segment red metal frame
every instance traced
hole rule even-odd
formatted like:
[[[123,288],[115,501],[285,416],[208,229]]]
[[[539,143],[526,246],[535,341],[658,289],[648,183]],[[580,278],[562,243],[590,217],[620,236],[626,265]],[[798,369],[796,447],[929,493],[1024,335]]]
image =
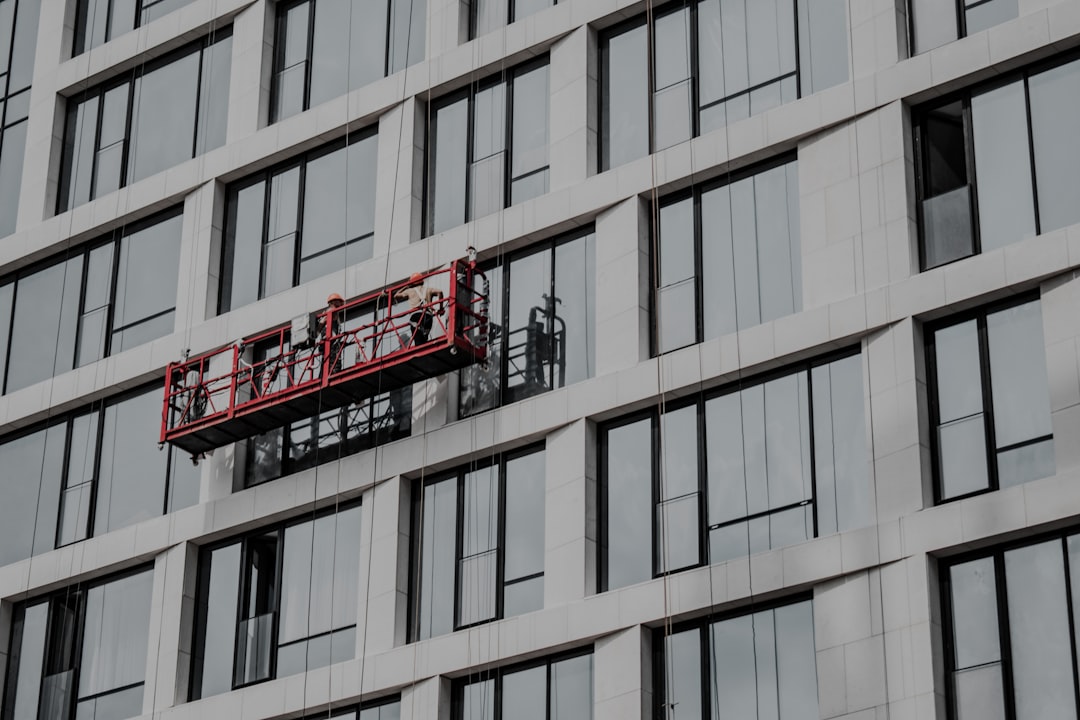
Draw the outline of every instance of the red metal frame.
[[[185,436],[310,395],[438,353],[465,354],[466,364],[485,361],[487,354],[488,299],[486,278],[472,261],[457,260],[447,268],[422,275],[421,285],[443,290],[444,296],[413,309],[394,295],[415,283],[406,281],[349,301],[339,308],[324,310],[317,315],[318,328],[333,327],[334,333],[319,332],[319,339],[310,346],[290,348],[291,325],[284,325],[221,348],[172,364],[167,367],[160,441],[174,443]],[[417,333],[422,323],[410,321],[419,312],[431,318],[429,340],[417,343]],[[349,315],[374,308],[374,319],[349,328]],[[266,358],[252,361],[250,349],[258,348]]]

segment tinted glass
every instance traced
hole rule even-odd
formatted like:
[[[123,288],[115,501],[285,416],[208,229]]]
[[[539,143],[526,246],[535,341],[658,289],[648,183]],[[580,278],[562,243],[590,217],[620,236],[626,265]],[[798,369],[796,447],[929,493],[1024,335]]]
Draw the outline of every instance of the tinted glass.
[[[546,720],[546,704],[547,666],[541,666],[506,674],[502,679],[502,717],[524,720]]]
[[[507,24],[508,20],[507,6],[508,0],[473,0],[474,9],[474,37],[479,37]]]
[[[160,68],[146,73],[135,81],[131,128],[131,147],[128,163],[129,171],[128,182],[133,182],[169,168],[191,157],[194,151],[195,123],[199,81],[200,52],[195,51]]]
[[[14,233],[22,180],[23,159],[28,124],[24,122],[8,128],[0,133],[0,237]],[[8,4],[14,4],[9,0]]]
[[[865,415],[862,374],[862,360],[860,356],[852,356],[812,369],[814,451],[818,528],[820,533],[848,530],[869,524],[874,518],[874,493],[868,478]]]
[[[511,162],[511,202],[516,204],[548,191],[546,182],[548,161],[549,108],[548,66],[538,68],[515,77],[513,88],[513,116],[511,120],[513,144]],[[524,176],[530,176],[535,182],[517,181]]]
[[[1039,300],[987,315],[987,329],[990,371],[994,402],[994,427],[997,446],[1001,448],[1032,438],[1051,434],[1050,404],[1048,390],[1048,380],[1041,312]],[[967,368],[969,373],[976,367],[972,365]]]
[[[801,69],[802,93],[807,95],[848,81],[848,53],[847,4],[842,0],[798,0],[799,22],[799,46]]]
[[[978,374],[973,371],[980,363],[976,320],[941,329],[934,334],[936,382],[939,420],[938,438],[939,446],[939,467],[943,497],[953,497],[987,487],[988,479],[985,457],[984,426],[981,383]]]
[[[432,231],[437,232],[465,223],[465,184],[461,180],[466,175],[467,152],[468,100],[463,99],[450,105],[437,109],[435,113],[435,133],[433,159],[435,166],[433,176],[433,186],[430,191],[432,196],[430,210]]]
[[[46,634],[48,615],[48,602],[14,610],[12,629],[12,651],[8,661],[4,710],[5,716],[15,720],[37,720],[40,686],[45,662]]]
[[[91,588],[86,595],[86,613],[79,678],[79,697],[85,697],[144,682],[146,672],[153,572],[147,571]]]
[[[1070,119],[1080,115],[1080,62],[1074,62],[1031,76],[1029,83],[1030,103],[1039,209],[1040,228],[1042,232],[1054,230],[1080,221],[1080,174],[1080,139],[1072,129]]]
[[[198,611],[203,621],[199,629],[202,635],[197,645],[195,697],[206,697],[231,690],[233,671],[233,645],[236,635],[237,601],[239,592],[241,544],[236,543],[213,551],[208,557],[209,569],[205,570],[207,581],[205,594],[201,595]]]
[[[9,66],[8,91],[12,94],[30,86],[33,75],[40,5],[39,0],[19,0],[15,20],[14,30],[11,37],[11,61]]]
[[[63,453],[63,427],[59,433],[59,443],[54,447],[47,444],[47,433],[44,429],[0,445],[0,464],[5,470],[0,481],[0,492],[5,500],[0,505],[0,566],[28,558],[33,553],[52,549],[54,541],[51,533],[36,533],[43,536],[41,542],[35,541],[35,518],[44,527],[55,531],[57,512],[58,491]],[[43,493],[44,488],[50,488],[51,492]]]
[[[388,34],[390,46],[388,54],[390,72],[396,72],[423,60],[425,56],[427,0],[391,0],[390,9],[390,25]]]
[[[998,637],[997,608],[994,562],[992,558],[985,558],[950,567],[950,577],[955,667],[961,669],[998,661],[1001,657]]]
[[[260,181],[252,185],[232,191],[227,207],[225,242],[225,268],[222,289],[222,310],[227,311],[253,302],[259,298],[260,281],[259,274],[259,264],[251,261],[237,261],[237,258],[258,258],[261,250],[265,193],[265,183]]]
[[[550,718],[554,720],[571,717],[575,720],[590,720],[593,716],[593,659],[591,654],[554,663],[550,666]]]
[[[646,27],[642,25],[609,38],[605,46],[601,95],[603,126],[601,130],[601,140],[603,169],[609,169],[649,154],[649,96],[648,39]]]
[[[694,204],[690,198],[672,204],[663,206],[660,211],[660,264],[657,302],[660,315],[660,335],[658,339],[660,353],[694,343],[697,337],[695,305],[696,301],[694,224],[693,220]]]
[[[544,571],[544,509],[546,493],[544,453],[541,451],[510,460],[506,463],[505,492],[505,542],[504,583],[509,583]],[[533,588],[541,591],[528,598],[521,598],[514,608],[515,613],[503,612],[506,616],[543,607],[542,581]]]
[[[654,127],[653,150],[659,150],[688,139],[692,134],[689,79],[690,73],[690,12],[688,8],[658,17],[655,22],[654,113]]]
[[[495,701],[495,680],[483,680],[465,685],[462,692],[462,720],[489,720],[494,715]]]
[[[555,249],[555,296],[558,300],[556,307],[555,332],[563,332],[563,364],[556,368],[555,386],[559,387],[577,382],[593,376],[595,371],[595,337],[596,279],[595,234],[591,234],[571,242],[557,245]]]
[[[82,256],[51,266],[19,280],[12,327],[6,391],[11,392],[51,377],[72,367],[79,298],[82,275]]]
[[[611,429],[607,432],[606,477],[607,516],[606,521],[606,589],[614,589],[650,579],[653,574],[651,563],[653,552],[652,534],[649,530],[652,522],[652,432],[650,420],[645,419],[628,425]]]
[[[454,628],[454,598],[457,501],[457,482],[456,478],[425,486],[422,491],[424,495],[420,557],[421,562],[417,638],[424,639],[451,632]]]
[[[667,665],[665,676],[668,682],[666,689],[666,702],[671,711],[668,717],[678,720],[699,720],[704,717],[701,702],[701,652],[700,631],[696,629],[667,636],[664,647]]]
[[[549,309],[548,297],[551,289],[551,250],[543,250],[514,260],[510,265],[507,349],[507,368],[506,383],[510,393],[509,399],[516,400],[543,392],[551,388],[551,351],[544,347],[553,320],[545,315]],[[559,311],[558,305],[554,305],[555,312]]]
[[[97,493],[95,530],[98,534],[130,525],[162,514],[164,508],[166,463],[168,455],[157,450],[159,427],[156,420],[160,415],[160,391],[155,387],[147,392],[108,406],[104,412],[100,463],[99,484]]]
[[[459,625],[467,625],[492,618],[496,615],[496,580],[498,556],[498,527],[499,487],[497,465],[465,474],[461,542],[461,555],[459,575]]]
[[[203,50],[199,100],[199,113],[197,121],[195,155],[199,155],[210,150],[224,145],[226,137],[229,90],[231,74],[232,39],[231,34],[218,40]]]
[[[910,0],[913,31],[913,55],[931,50],[957,38],[957,12],[955,0],[944,2],[940,0]]]
[[[657,530],[659,541],[657,550],[659,567],[666,572],[696,564],[699,560],[697,523],[698,513],[698,480],[697,441],[698,437],[697,406],[692,405],[681,409],[664,413],[661,417],[661,464],[660,501]]]
[[[129,235],[121,239],[114,308],[113,327],[117,336],[114,343],[113,353],[149,340],[172,331],[178,279],[177,269],[179,261],[183,216],[177,215],[140,231]],[[138,324],[144,326],[138,329],[130,327]]]
[[[1018,13],[1018,0],[992,0],[976,5],[972,3],[967,3],[970,7],[965,9],[966,16],[967,34],[972,34],[1017,17]]]

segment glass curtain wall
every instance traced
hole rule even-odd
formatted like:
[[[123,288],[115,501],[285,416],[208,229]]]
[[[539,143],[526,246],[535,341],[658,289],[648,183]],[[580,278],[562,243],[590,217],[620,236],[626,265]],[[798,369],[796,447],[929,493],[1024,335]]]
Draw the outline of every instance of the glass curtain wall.
[[[188,4],[192,0],[77,0],[76,12],[73,55],[79,55],[136,28],[148,23]]]
[[[952,41],[978,32],[1018,17],[1019,11],[1019,0],[909,0],[912,55],[926,52]]]
[[[453,691],[453,720],[558,720],[568,718],[576,720],[590,720],[593,716],[593,662],[591,653],[542,661],[481,673],[482,678],[456,682]]]
[[[14,233],[22,182],[22,174],[30,105],[30,89],[33,73],[40,6],[40,0],[0,0],[0,238]]]

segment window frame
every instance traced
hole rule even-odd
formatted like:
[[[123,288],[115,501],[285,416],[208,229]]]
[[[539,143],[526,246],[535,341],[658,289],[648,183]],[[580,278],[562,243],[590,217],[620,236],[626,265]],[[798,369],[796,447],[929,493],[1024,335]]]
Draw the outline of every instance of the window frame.
[[[653,705],[656,718],[666,718],[668,687],[665,642],[672,635],[692,630],[698,630],[700,642],[700,670],[701,706],[704,719],[710,716],[710,711],[714,712],[712,686],[713,677],[711,669],[713,654],[710,648],[709,628],[717,623],[810,601],[813,612],[813,593],[811,589],[762,602],[754,602],[737,608],[712,613],[702,617],[678,622],[669,627],[653,628],[652,657]]]
[[[512,206],[511,188],[514,180],[530,177],[546,170],[550,173],[551,162],[550,155],[551,139],[549,133],[548,144],[548,165],[541,169],[531,171],[516,178],[512,176],[514,102],[514,82],[520,76],[543,67],[548,67],[550,95],[550,55],[546,53],[476,81],[471,81],[464,87],[435,99],[429,103],[427,142],[428,151],[424,153],[424,196],[422,226],[425,238],[451,229],[435,231],[436,163],[438,139],[438,112],[463,100],[467,101],[466,144],[466,163],[464,183],[464,225],[481,218],[471,216],[473,188],[471,169],[475,162],[474,155],[475,104],[476,95],[501,84],[505,86],[505,116],[503,120],[504,145],[503,154],[502,210]],[[550,116],[547,121],[550,134]]]
[[[952,601],[950,570],[954,567],[978,560],[991,558],[994,566],[995,597],[999,648],[1001,652],[1003,710],[1005,720],[1017,720],[1012,671],[1013,666],[1004,555],[1011,550],[1057,541],[1062,545],[1065,588],[1065,601],[1069,622],[1068,637],[1072,652],[1075,708],[1080,712],[1080,650],[1077,646],[1080,636],[1075,633],[1080,621],[1075,612],[1072,577],[1068,551],[1069,537],[1080,537],[1080,528],[1074,525],[1065,528],[1011,540],[984,548],[937,558],[931,557],[931,563],[935,560],[939,591],[935,600],[940,603],[942,644],[944,652],[944,670],[945,696],[948,720],[958,720],[954,675],[956,671],[955,612]]]
[[[478,33],[479,6],[475,1],[470,3],[468,37],[470,41],[483,36]],[[518,0],[497,0],[501,3],[505,3],[507,21],[505,25],[500,26],[504,28],[525,17],[529,17],[536,13],[530,13],[520,18],[517,17],[517,6]],[[560,0],[551,0],[553,6],[558,4]]]
[[[456,489],[453,607],[453,627],[447,634],[431,635],[432,639],[504,619],[506,524],[506,494],[507,464],[511,461],[534,454],[542,454],[547,468],[546,441],[540,441],[499,453],[487,458],[427,477],[417,478],[412,482],[411,520],[413,531],[410,543],[409,574],[409,608],[407,633],[408,643],[419,642],[419,605],[423,588],[422,568],[423,534],[423,494],[426,489],[439,483],[454,480]],[[459,624],[461,605],[461,568],[464,527],[464,494],[466,478],[469,473],[496,467],[498,487],[496,566],[494,579],[495,608],[493,617],[466,624]],[[517,578],[509,584],[522,583],[546,575],[546,566],[543,572]]]
[[[265,249],[268,243],[269,226],[273,179],[294,169],[298,170],[296,205],[297,211],[297,224],[293,246],[292,288],[299,287],[302,261],[325,255],[376,235],[376,231],[360,237],[349,239],[306,257],[302,256],[304,215],[308,165],[312,162],[366,140],[378,137],[378,124],[349,132],[345,136],[242,177],[226,186],[222,234],[223,244],[218,270],[221,280],[218,285],[217,316],[254,303],[244,303],[234,307],[231,299],[236,247],[226,245],[230,230],[229,219],[232,201],[241,191],[264,183],[261,215],[260,250],[258,277],[258,297],[254,302],[259,302],[277,293],[266,294],[266,264]],[[228,288],[230,297],[226,296],[226,278],[229,283]]]
[[[82,43],[82,37],[85,31],[85,25],[88,15],[88,0],[78,0],[75,4],[74,29],[71,50],[71,57],[74,58],[104,45],[119,36],[113,36],[111,32],[111,21],[114,15],[116,0],[109,0],[105,24],[105,38],[100,44],[87,47]],[[121,35],[144,26],[142,19],[143,12],[167,0],[135,0],[133,7],[134,18],[131,29],[122,31]],[[156,18],[152,18],[145,23],[153,22]]]
[[[546,667],[545,710],[545,719],[550,716],[552,666],[561,662],[594,655],[595,651],[593,644],[583,646],[541,657],[466,675],[452,680],[451,693],[451,720],[462,720],[464,711],[464,691],[467,686],[490,680],[494,683],[493,693],[494,703],[491,713],[492,720],[504,720],[502,710],[503,680],[506,675],[541,667]],[[593,700],[595,704],[595,664],[593,678],[594,695]]]
[[[706,193],[726,187],[798,161],[797,151],[789,151],[734,172],[730,171],[719,177],[706,182],[694,184],[689,188],[664,195],[653,201],[650,216],[656,220],[649,223],[649,317],[658,321],[650,323],[650,357],[653,358],[704,342],[704,281],[703,249],[702,196]],[[660,212],[663,208],[691,199],[693,216],[695,325],[695,342],[680,348],[674,348],[661,352],[660,345],[659,310],[660,280],[659,276],[662,241],[660,223]],[[798,239],[801,248],[802,237]]]
[[[240,544],[234,619],[235,627],[232,639],[232,654],[230,692],[279,679],[277,675],[278,650],[283,646],[279,642],[285,533],[290,528],[313,523],[319,520],[363,507],[363,497],[358,498],[323,509],[291,517],[216,541],[199,546],[196,580],[195,605],[193,613],[191,656],[189,660],[189,686],[187,692],[187,702],[193,702],[213,695],[199,695],[196,679],[201,679],[204,673],[198,662],[204,655],[207,616],[203,609],[203,599],[209,593],[211,562],[213,552],[236,544]],[[236,684],[240,624],[245,622],[243,605],[251,590],[251,574],[246,570],[250,553],[250,541],[271,534],[276,535],[278,546],[276,554],[273,581],[275,585],[273,602],[272,645],[269,655],[269,677]],[[336,631],[359,627],[359,617],[355,624],[284,643],[289,645],[319,637],[330,636]],[[376,700],[371,707],[385,703]],[[388,698],[386,704],[393,702],[397,698]],[[361,573],[357,560],[357,575]],[[360,522],[364,518],[361,509]]]
[[[86,313],[87,277],[89,270],[89,257],[95,250],[108,246],[113,246],[108,293],[107,315],[104,332],[104,346],[101,357],[92,362],[98,362],[112,356],[113,334],[155,319],[176,310],[175,297],[172,309],[159,312],[123,326],[114,327],[114,319],[117,287],[119,278],[120,246],[124,241],[140,232],[183,215],[183,206],[180,205],[155,214],[145,219],[125,225],[103,236],[82,244],[60,256],[53,256],[0,277],[0,288],[12,286],[11,314],[8,320],[8,342],[0,351],[3,355],[0,366],[0,394],[6,394],[12,349],[11,330],[14,322],[19,283],[37,273],[66,263],[78,257],[83,257],[79,282],[78,305],[71,361],[73,370],[86,365],[78,365],[78,356],[83,332],[82,317]],[[5,321],[0,316],[0,325]]]
[[[813,539],[820,538],[818,482],[816,455],[812,370],[838,361],[862,355],[861,345],[854,345],[704,391],[664,404],[663,413],[654,405],[600,424],[597,430],[597,487],[598,497],[597,532],[598,538],[597,583],[600,592],[621,589],[609,587],[608,568],[609,528],[608,437],[610,431],[648,419],[650,423],[651,451],[650,513],[651,513],[651,580],[712,564],[709,554],[709,533],[713,530],[809,505],[813,524]],[[807,373],[807,413],[811,499],[797,503],[753,513],[712,525],[708,521],[708,470],[704,423],[706,404],[711,400],[795,375]],[[661,482],[660,426],[663,415],[685,409],[696,406],[697,428],[696,444],[698,515],[697,533],[699,558],[697,563],[664,571],[657,558],[659,531],[658,509],[662,507]]]
[[[949,43],[968,37],[966,11],[978,7],[989,4],[995,0],[979,0],[966,6],[963,0],[952,0],[955,14],[957,35]],[[916,12],[911,0],[907,0],[907,13],[906,32],[909,51],[909,57],[913,57],[930,52],[935,48],[920,51],[916,51],[916,22],[915,18]]]
[[[990,371],[987,319],[990,315],[1035,301],[1041,302],[1040,292],[1036,289],[926,323],[923,328],[926,368],[934,505],[940,505],[996,491],[1000,489],[997,458],[1000,453],[1029,446],[1054,439],[1053,433],[1029,439],[997,449],[994,422],[993,386]],[[987,467],[987,487],[947,498],[943,497],[941,470],[941,447],[938,430],[941,426],[935,349],[937,332],[972,320],[976,321],[979,356],[979,369],[981,400],[983,404],[984,426],[983,435]]]

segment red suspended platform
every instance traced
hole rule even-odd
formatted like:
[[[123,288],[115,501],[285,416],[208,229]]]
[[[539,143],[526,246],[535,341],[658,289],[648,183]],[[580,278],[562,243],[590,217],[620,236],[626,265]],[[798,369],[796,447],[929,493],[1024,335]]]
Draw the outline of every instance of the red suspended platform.
[[[447,268],[422,275],[421,286],[440,290],[443,297],[432,297],[417,308],[395,297],[400,290],[416,285],[415,278],[349,301],[340,307],[302,316],[293,322],[218,349],[171,364],[167,367],[160,439],[197,456],[211,450],[337,408],[486,360],[488,333],[488,281],[473,261],[457,260]]]

